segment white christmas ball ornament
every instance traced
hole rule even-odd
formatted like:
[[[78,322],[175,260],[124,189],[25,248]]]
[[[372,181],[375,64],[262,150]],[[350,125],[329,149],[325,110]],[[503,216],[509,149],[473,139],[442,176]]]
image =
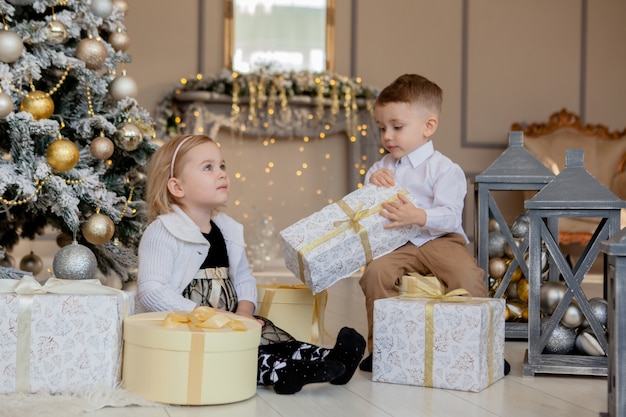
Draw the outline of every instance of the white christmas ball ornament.
[[[4,118],[5,117],[12,113],[14,108],[13,102],[11,98],[7,93],[1,92],[0,95],[0,117]]]
[[[104,19],[109,17],[113,11],[113,5],[111,0],[92,0],[91,7],[92,12],[97,16]]]
[[[23,42],[21,37],[14,32],[9,30],[5,29],[6,30],[0,30],[0,61],[7,63],[11,63],[17,60],[21,56],[24,47]]]
[[[53,264],[52,268],[55,277],[61,279],[71,279],[75,280],[90,279],[94,278],[97,268],[97,261],[95,256],[91,250],[85,246],[81,245],[75,241],[70,245],[65,246],[58,251],[53,260]]]
[[[123,75],[116,77],[111,83],[109,88],[111,96],[116,100],[121,100],[127,97],[136,98],[138,93],[138,87],[135,81],[130,77],[124,74]]]

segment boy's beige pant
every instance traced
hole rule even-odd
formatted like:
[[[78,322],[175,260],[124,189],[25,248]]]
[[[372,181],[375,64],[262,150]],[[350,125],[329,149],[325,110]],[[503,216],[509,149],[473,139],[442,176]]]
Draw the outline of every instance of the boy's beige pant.
[[[458,234],[448,234],[428,242],[420,247],[408,243],[386,255],[370,262],[366,268],[359,282],[365,296],[368,325],[368,347],[371,353],[373,336],[373,316],[374,300],[397,296],[399,293],[397,285],[402,276],[411,272],[417,272],[424,275],[431,273],[444,282],[449,291],[460,288],[467,290],[474,297],[487,297],[486,285],[484,281],[484,271],[478,267],[474,257],[469,252],[464,237]]]

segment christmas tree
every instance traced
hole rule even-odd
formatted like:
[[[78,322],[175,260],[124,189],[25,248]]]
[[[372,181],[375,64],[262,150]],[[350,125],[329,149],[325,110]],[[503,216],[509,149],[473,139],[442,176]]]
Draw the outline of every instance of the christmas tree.
[[[58,243],[61,248],[54,260],[52,271],[57,277],[70,279],[114,276],[123,282],[130,280],[136,264],[136,250],[145,222],[142,206],[145,177],[142,168],[157,147],[151,116],[136,102],[137,85],[123,67],[131,59],[126,51],[130,43],[123,21],[129,5],[123,0],[0,0],[3,27],[0,34],[0,259],[21,239],[35,239],[48,227],[59,232]],[[2,263],[0,278],[14,277],[16,266]]]

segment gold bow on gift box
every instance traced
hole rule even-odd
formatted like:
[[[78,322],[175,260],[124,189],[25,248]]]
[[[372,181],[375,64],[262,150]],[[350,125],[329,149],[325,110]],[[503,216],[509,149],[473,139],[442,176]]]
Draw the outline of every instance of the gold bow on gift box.
[[[374,214],[379,213],[382,209],[382,203],[368,209],[362,209],[363,203],[359,203],[354,211],[344,200],[340,200],[336,203],[344,212],[349,218],[332,223],[335,229],[298,250],[298,260],[300,276],[301,281],[305,281],[304,272],[304,255],[318,246],[328,241],[342,233],[352,228],[355,233],[359,235],[365,254],[365,263],[367,264],[373,260],[372,251],[366,228],[359,224],[362,220]],[[397,195],[394,195],[383,202],[394,202],[399,200]],[[398,194],[407,195],[409,191],[403,190]]]
[[[494,351],[494,310],[493,306],[488,299],[473,299],[467,290],[463,289],[457,289],[444,293],[441,286],[436,285],[435,283],[423,276],[414,276],[417,281],[417,285],[411,287],[414,292],[398,296],[398,298],[427,298],[432,299],[425,306],[425,326],[424,359],[425,363],[424,374],[424,386],[433,387],[434,337],[434,306],[439,303],[446,302],[461,303],[472,302],[476,302],[487,305],[490,313],[489,320],[489,339],[487,342],[488,349],[489,385],[494,382],[494,369],[493,365]]]
[[[246,326],[239,320],[229,317],[229,314],[217,312],[213,307],[201,306],[190,312],[170,312],[163,320],[162,326],[168,328],[175,328],[181,325],[186,324],[192,330],[210,330],[219,329],[227,326],[236,331],[247,331]]]

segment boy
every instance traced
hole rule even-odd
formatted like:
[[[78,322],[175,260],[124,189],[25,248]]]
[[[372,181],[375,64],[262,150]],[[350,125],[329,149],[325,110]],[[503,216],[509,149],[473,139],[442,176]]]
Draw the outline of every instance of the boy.
[[[469,241],[462,227],[462,214],[467,185],[463,169],[435,149],[430,139],[437,129],[442,102],[442,89],[421,75],[406,74],[399,77],[378,95],[375,105],[375,115],[381,138],[381,143],[388,153],[368,170],[364,181],[381,186],[390,187],[397,183],[411,193],[416,199],[418,206],[413,205],[404,195],[398,195],[399,201],[384,204],[380,214],[390,221],[384,228],[391,228],[414,224],[420,225],[421,231],[403,246],[384,256],[369,263],[359,281],[365,297],[368,323],[368,345],[370,353],[360,364],[360,370],[372,372],[373,310],[375,300],[398,295],[397,285],[402,276],[413,271],[422,274],[434,273],[451,290],[464,287],[473,297],[487,297],[484,279],[484,272],[469,253],[466,246]]]

